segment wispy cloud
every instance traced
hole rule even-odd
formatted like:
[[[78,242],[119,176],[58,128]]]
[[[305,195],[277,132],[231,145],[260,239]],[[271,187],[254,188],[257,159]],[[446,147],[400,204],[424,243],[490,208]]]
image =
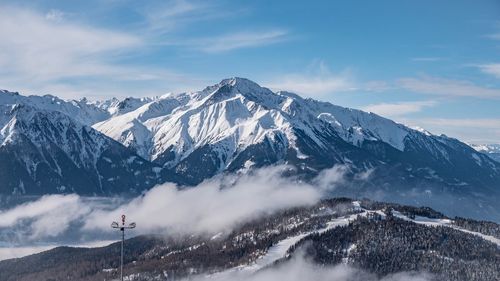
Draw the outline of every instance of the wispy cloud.
[[[275,90],[284,90],[298,93],[307,96],[318,98],[331,93],[343,91],[351,91],[357,89],[356,84],[349,71],[345,70],[340,73],[332,73],[327,65],[322,61],[315,61],[302,73],[292,73],[281,75],[266,83],[269,87]],[[378,84],[373,86],[379,87],[383,85]]]
[[[500,143],[500,119],[496,118],[419,118],[417,119],[401,119],[400,121],[411,126],[416,126],[424,128],[436,134],[444,134],[471,143],[485,144],[494,143]]]
[[[159,4],[146,5],[138,11],[143,15],[147,29],[147,32],[160,33],[170,32],[179,27],[193,22],[205,20],[225,15],[222,9],[218,11],[217,10],[218,5],[213,2],[201,1],[179,0],[166,0],[168,1],[163,1]]]
[[[368,105],[361,108],[362,110],[375,113],[387,117],[398,117],[413,113],[419,112],[426,108],[431,107],[436,105],[438,103],[435,101],[429,100],[427,101],[400,102],[394,103],[381,103]]]
[[[492,75],[495,77],[500,79],[500,63],[492,63],[490,64],[485,64],[477,65],[477,66],[480,70],[481,71],[486,74]]]
[[[446,96],[471,97],[494,99],[500,99],[500,89],[479,86],[469,81],[448,79],[425,76],[420,78],[404,78],[397,81],[398,85],[404,89],[414,92],[426,94]]]
[[[139,60],[139,57],[153,54],[171,46],[189,46],[182,51],[192,51],[206,53],[218,53],[237,49],[263,46],[276,43],[287,39],[288,32],[280,29],[267,29],[249,32],[237,32],[218,36],[187,39],[179,34],[171,35],[170,31],[182,29],[181,25],[185,25],[201,20],[208,20],[225,14],[224,9],[217,9],[219,4],[199,1],[175,0],[135,8],[139,19],[127,29],[110,29],[98,24],[87,25],[81,21],[73,22],[65,11],[54,9],[44,12],[24,7],[0,5],[0,87],[31,94],[55,94],[64,98],[74,98],[85,95],[92,98],[100,98],[112,96],[131,96],[157,95],[167,91],[191,90],[204,86],[207,80],[181,73],[166,66]],[[173,41],[177,43],[167,43]]]
[[[489,119],[483,118],[476,119],[464,118],[451,119],[447,118],[423,118],[422,121],[427,124],[444,126],[461,127],[473,127],[482,129],[495,128],[500,129],[500,119],[490,118]]]
[[[46,19],[44,16],[31,11],[14,8],[3,7],[0,11],[0,35],[2,39],[0,43],[0,50],[4,56],[0,62],[3,75],[14,76],[22,75],[24,77],[44,81],[67,77],[109,74],[115,74],[121,71],[116,67],[105,62],[107,57],[113,57],[112,53],[122,53],[128,49],[140,46],[142,42],[140,38],[129,34],[72,24],[58,24]]]
[[[81,203],[79,196],[75,195],[54,195],[43,197],[36,202],[23,204],[4,212],[0,212],[0,229],[6,227],[10,228],[26,220],[30,221],[31,230],[28,236],[31,240],[41,237],[51,237],[59,235],[66,230],[69,224],[75,219],[89,212],[90,208]]]
[[[45,14],[32,10],[7,6],[3,5],[0,10],[0,87],[30,93],[53,93],[67,98],[85,95],[91,97],[108,97],[112,95],[144,95],[146,89],[155,95],[170,90],[184,89],[187,85],[202,86],[193,82],[194,78],[178,73],[167,68],[123,63],[130,55],[141,52],[149,42],[145,38],[130,32],[124,32],[70,22],[62,19],[64,12],[57,10],[52,10]],[[139,89],[146,82],[148,87]]]
[[[274,89],[285,90],[302,94],[308,96],[316,97],[334,92],[355,90],[356,89],[346,77],[338,76],[326,76],[320,77],[296,74],[290,74],[277,81],[269,83],[269,86]]]
[[[32,11],[2,6],[0,10],[0,54],[0,84],[4,87],[13,87],[17,90],[22,90],[33,88],[38,89],[46,88],[53,84],[63,83],[67,79],[96,77],[101,78],[115,78],[121,76],[134,76],[139,73],[133,69],[119,66],[113,63],[113,59],[118,55],[142,45],[141,39],[130,34],[67,23],[61,24],[55,21],[59,17],[57,12],[50,13],[45,16]],[[18,88],[14,85],[23,85],[22,89]]]
[[[425,281],[433,280],[434,276],[425,273],[413,272],[402,272],[379,277],[373,274],[345,265],[319,265],[308,259],[307,255],[303,253],[307,249],[299,249],[293,257],[286,261],[264,270],[259,271],[255,273],[250,270],[230,270],[216,274],[205,276],[192,276],[182,281],[201,281],[205,280],[220,281],[230,281],[234,280],[247,281],[273,281],[277,280],[300,281],[306,280],[311,281],[336,280],[337,281]]]
[[[55,9],[51,9],[45,16],[46,19],[49,20],[53,21],[58,22],[62,21],[65,15],[65,13],[59,10]]]
[[[278,43],[287,40],[288,31],[282,30],[270,30],[266,31],[243,32],[239,32],[204,38],[189,40],[186,43],[196,49],[199,49],[205,52],[212,53],[222,52],[245,48],[258,47]]]
[[[487,34],[485,37],[493,40],[500,40],[500,32],[498,33]]]

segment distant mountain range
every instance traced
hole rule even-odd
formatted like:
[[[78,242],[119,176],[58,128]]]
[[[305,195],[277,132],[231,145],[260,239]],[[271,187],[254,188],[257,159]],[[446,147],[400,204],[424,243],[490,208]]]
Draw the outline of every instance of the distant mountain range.
[[[483,145],[471,144],[471,146],[479,152],[483,153],[487,155],[491,158],[499,162],[500,162],[500,144],[489,144]]]
[[[197,92],[166,95],[152,98],[132,98],[94,102],[84,99],[77,101],[65,101],[53,96],[25,96],[6,91],[0,92],[0,194],[42,194],[68,192],[83,194],[97,194],[138,193],[156,184],[168,181],[184,185],[194,185],[221,173],[246,172],[252,169],[277,164],[287,164],[297,169],[293,174],[307,180],[336,165],[343,165],[347,168],[345,185],[333,191],[338,195],[365,197],[414,204],[426,204],[455,214],[499,220],[500,214],[497,203],[500,198],[500,163],[456,139],[435,135],[423,130],[415,130],[374,114],[301,97],[289,92],[273,92],[247,79],[231,78]]]

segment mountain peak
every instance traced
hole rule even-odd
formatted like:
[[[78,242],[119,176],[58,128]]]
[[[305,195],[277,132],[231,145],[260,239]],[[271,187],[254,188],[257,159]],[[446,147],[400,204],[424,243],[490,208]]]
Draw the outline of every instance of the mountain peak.
[[[269,89],[262,87],[258,84],[257,83],[246,78],[236,77],[231,77],[233,78],[228,78],[223,80],[218,84],[219,88],[226,86],[232,87],[242,94],[248,94],[265,93],[267,94],[272,93]]]
[[[13,95],[18,96],[19,94],[19,92],[12,92],[4,89],[0,89],[0,94]]]
[[[231,78],[227,78],[222,80],[219,84],[222,85],[241,86],[246,85],[244,86],[249,86],[253,87],[260,88],[260,85],[259,85],[253,81],[250,80],[246,78],[238,77],[233,77]]]

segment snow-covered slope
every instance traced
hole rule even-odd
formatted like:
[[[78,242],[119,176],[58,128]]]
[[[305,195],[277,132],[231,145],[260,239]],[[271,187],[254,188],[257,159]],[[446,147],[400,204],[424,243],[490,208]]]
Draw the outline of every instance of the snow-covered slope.
[[[229,165],[238,153],[253,145],[262,143],[267,139],[281,138],[285,143],[284,149],[291,148],[304,158],[308,156],[301,153],[297,144],[298,135],[294,131],[299,129],[320,146],[329,145],[318,137],[315,131],[322,130],[327,125],[346,142],[360,147],[364,140],[379,140],[388,144],[399,150],[404,150],[404,140],[410,129],[379,116],[357,110],[344,108],[311,100],[306,100],[296,95],[285,92],[274,93],[248,80],[240,78],[232,78],[199,92],[165,96],[144,105],[136,110],[117,116],[96,124],[93,127],[119,141],[138,150],[142,156],[147,157],[154,161],[164,156],[165,152],[173,153],[174,157],[161,162],[168,167],[176,165],[193,151],[206,145],[218,144],[221,149],[218,153],[221,159],[221,169]]]
[[[158,99],[160,97],[146,97],[140,98],[128,97],[122,100],[114,98],[108,100],[100,101],[88,101],[85,99],[81,100],[84,102],[96,106],[96,107],[109,113],[110,116],[114,116],[126,113],[135,110],[145,104],[153,101]]]
[[[140,98],[128,97],[121,100],[116,98],[100,101],[91,101],[86,98],[78,100],[64,100],[52,95],[39,96],[35,95],[25,96],[18,93],[5,90],[0,90],[0,104],[6,105],[19,104],[29,105],[34,108],[42,110],[58,111],[67,115],[81,124],[90,125],[106,120],[113,116],[120,115],[134,110],[147,103],[157,100],[160,97],[146,97]]]
[[[236,170],[249,167],[282,162],[327,162],[320,165],[309,164],[310,169],[325,168],[336,163],[369,167],[386,160],[387,154],[416,153],[423,149],[429,157],[444,164],[450,164],[453,152],[448,150],[464,150],[468,161],[478,166],[485,165],[494,172],[497,168],[490,160],[457,141],[443,136],[435,136],[427,132],[412,129],[372,113],[342,107],[310,99],[304,99],[297,95],[286,92],[275,93],[249,80],[241,78],[231,78],[198,92],[163,96],[127,113],[115,116],[102,122],[97,123],[93,127],[123,144],[136,150],[138,154],[169,169],[177,168],[177,173],[192,166],[187,161],[191,158],[211,162],[209,176],[225,170]],[[438,176],[430,166],[429,177]],[[366,155],[366,150],[371,150],[370,155]]]
[[[141,158],[129,149],[93,129],[74,120],[62,112],[45,109],[36,108],[28,104],[0,104],[0,194],[26,194],[30,195],[51,193],[74,192],[82,194],[99,194],[136,193],[150,187],[159,181],[154,170],[155,166]]]
[[[82,124],[89,125],[109,118],[109,114],[104,110],[101,109],[90,103],[85,99],[78,101],[74,100],[70,101],[66,101],[54,96],[49,95],[39,96],[32,95],[30,96],[23,96],[16,92],[11,92],[4,90],[0,90],[0,105],[10,105],[19,104],[28,105],[36,109],[42,110],[57,111],[72,117],[73,119]]]

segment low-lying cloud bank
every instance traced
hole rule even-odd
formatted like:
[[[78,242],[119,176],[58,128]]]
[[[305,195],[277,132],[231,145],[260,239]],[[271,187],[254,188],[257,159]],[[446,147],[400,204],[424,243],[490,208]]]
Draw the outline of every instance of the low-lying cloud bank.
[[[283,167],[273,167],[260,170],[251,175],[235,176],[234,175],[207,181],[194,188],[180,190],[170,183],[154,188],[144,195],[133,200],[129,203],[119,207],[112,211],[94,210],[88,215],[84,229],[89,230],[109,228],[109,223],[123,214],[129,214],[131,218],[137,222],[143,232],[150,233],[164,230],[182,234],[203,233],[211,233],[230,229],[236,225],[266,214],[272,213],[287,208],[312,204],[318,201],[321,196],[321,191],[306,183],[293,182],[280,176]]]
[[[66,245],[97,246],[105,243],[91,244],[83,241],[89,237],[105,240],[117,236],[110,227],[111,221],[119,221],[121,215],[125,213],[130,221],[135,221],[138,227],[133,231],[133,235],[144,233],[159,233],[180,235],[207,234],[229,230],[248,221],[292,207],[312,205],[337,185],[345,182],[345,176],[349,169],[343,165],[324,171],[309,184],[282,176],[283,172],[291,167],[280,166],[265,168],[243,175],[231,175],[208,180],[193,188],[181,189],[172,184],[160,185],[140,196],[124,203],[120,200],[106,199],[95,200],[81,197],[75,194],[45,196],[35,201],[20,205],[0,213],[0,241],[6,241],[6,233],[14,234],[15,240],[24,247],[8,247],[8,243],[0,243],[0,260],[8,258],[17,257],[49,249],[46,244],[35,247],[24,246],[35,241],[42,242],[47,240],[58,241],[69,236],[75,241]],[[280,265],[254,273],[247,270],[234,270],[208,276],[193,276],[185,280],[201,281],[205,280],[220,281],[272,281],[276,280],[299,281],[307,280],[312,281],[334,280],[339,281],[425,281],[430,280],[427,275],[402,273],[379,279],[375,275],[343,265],[331,266],[321,266],[305,259],[300,252],[295,257]],[[370,176],[371,171],[356,176],[362,180]]]
[[[82,203],[78,195],[70,194],[72,195],[57,195],[45,196],[38,200],[33,202],[23,204],[6,211],[0,213],[0,229],[5,228],[14,228],[20,225],[24,225],[22,230],[17,234],[27,236],[30,240],[47,237],[54,237],[64,232],[72,221],[83,216],[91,211],[91,207]]]
[[[283,264],[276,266],[254,273],[243,270],[237,271],[229,271],[217,274],[206,276],[196,276],[184,279],[184,281],[202,281],[206,280],[217,281],[274,281],[278,280],[297,281],[324,281],[328,280],[343,281],[428,281],[432,280],[432,276],[428,274],[412,272],[405,272],[394,274],[379,278],[375,275],[351,267],[346,265],[324,266],[316,264],[308,260],[300,254]]]
[[[283,177],[282,173],[291,167],[283,166],[265,168],[243,175],[229,175],[205,181],[195,188],[180,189],[173,184],[163,184],[130,201],[124,203],[117,200],[108,199],[98,200],[81,197],[77,195],[49,195],[28,203],[0,212],[0,237],[4,241],[14,241],[21,246],[36,241],[61,241],[63,237],[71,237],[69,241],[77,242],[86,239],[108,239],[113,234],[110,225],[112,221],[119,221],[122,214],[126,214],[128,222],[135,221],[138,227],[131,233],[135,234],[157,233],[174,234],[200,234],[227,231],[238,225],[259,217],[292,207],[310,205],[318,201],[327,188],[334,187],[336,183],[342,182],[347,169],[343,167],[336,167],[324,172],[314,181],[313,185]]]

